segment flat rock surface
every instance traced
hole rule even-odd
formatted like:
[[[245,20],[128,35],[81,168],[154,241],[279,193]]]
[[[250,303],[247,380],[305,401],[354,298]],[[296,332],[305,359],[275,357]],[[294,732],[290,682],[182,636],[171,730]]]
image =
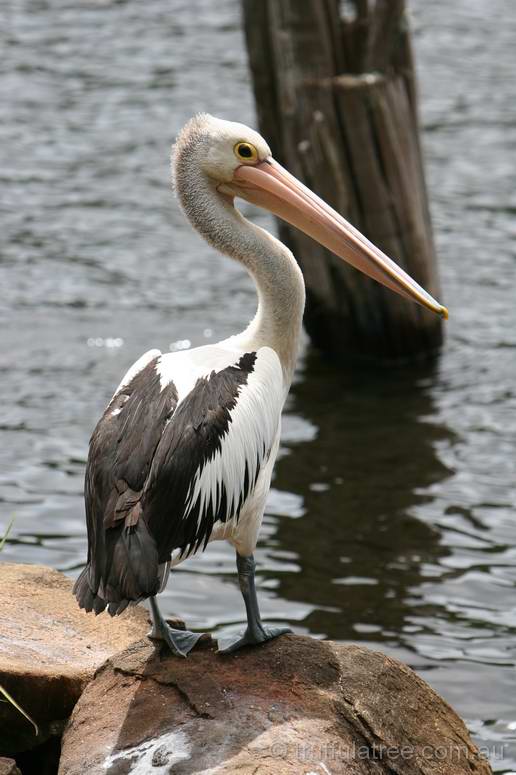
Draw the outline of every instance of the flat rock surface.
[[[144,636],[149,629],[146,608],[133,607],[118,617],[112,618],[104,613],[97,617],[80,610],[72,593],[72,582],[61,573],[45,566],[9,564],[3,563],[0,569],[0,683],[40,726],[40,736],[36,738],[33,728],[9,703],[0,703],[0,753],[10,753],[34,746],[62,727],[84,687],[99,666],[108,658]]]
[[[16,762],[13,760],[8,758],[0,757],[0,775],[21,775],[20,771],[16,765]]]
[[[182,661],[144,639],[109,660],[83,692],[64,733],[59,775],[125,775],[172,774],[177,775],[269,775],[394,775],[488,775],[492,770],[474,746],[462,721],[442,699],[408,667],[384,655],[356,646],[346,646],[290,635],[233,655],[218,655],[209,643],[195,649]]]

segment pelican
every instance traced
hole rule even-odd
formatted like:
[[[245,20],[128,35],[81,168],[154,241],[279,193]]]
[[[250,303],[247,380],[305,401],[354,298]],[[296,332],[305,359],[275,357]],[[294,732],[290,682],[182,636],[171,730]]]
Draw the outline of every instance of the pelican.
[[[173,655],[186,656],[202,634],[171,628],[160,612],[156,599],[167,583],[170,569],[204,549],[211,540],[226,540],[234,547],[240,589],[246,608],[247,626],[243,632],[219,643],[219,651],[232,652],[246,645],[262,643],[291,630],[283,626],[266,626],[261,620],[255,586],[255,549],[279,444],[281,413],[293,377],[305,303],[305,288],[302,274],[291,252],[275,237],[243,217],[234,203],[236,197],[266,209],[307,234],[344,260],[392,290],[447,318],[447,310],[334,210],[274,161],[266,140],[247,126],[201,114],[191,119],[180,132],[172,152],[173,181],[179,203],[190,224],[216,249],[244,265],[255,282],[258,299],[257,313],[243,332],[212,345],[176,352],[147,351],[126,373],[92,434],[85,478],[85,499],[88,536],[88,560],[73,589],[81,608],[118,615],[129,605],[150,598],[152,629],[148,637],[166,642]]]

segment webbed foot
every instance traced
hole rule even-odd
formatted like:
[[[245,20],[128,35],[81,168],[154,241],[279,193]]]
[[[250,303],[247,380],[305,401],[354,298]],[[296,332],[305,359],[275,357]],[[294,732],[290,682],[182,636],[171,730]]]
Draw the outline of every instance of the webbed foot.
[[[152,628],[148,636],[151,640],[160,640],[165,642],[168,646],[173,655],[182,657],[186,657],[200,639],[203,633],[196,633],[183,629],[176,629],[170,626],[166,621],[159,610],[155,597],[150,598],[152,621]]]
[[[154,627],[148,635],[149,639],[164,641],[168,646],[174,655],[182,657],[186,657],[196,644],[203,633],[196,633],[186,630],[179,630],[171,627],[165,622],[158,628]]]
[[[234,652],[245,646],[260,644],[284,634],[293,632],[289,627],[283,626],[269,627],[261,624],[251,630],[248,626],[243,633],[235,636],[231,636],[219,640],[219,644],[218,653],[223,653],[225,654]]]

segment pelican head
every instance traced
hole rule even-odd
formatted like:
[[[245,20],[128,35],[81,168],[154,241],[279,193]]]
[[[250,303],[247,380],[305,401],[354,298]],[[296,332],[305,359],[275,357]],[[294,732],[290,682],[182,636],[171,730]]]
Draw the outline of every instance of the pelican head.
[[[206,114],[200,114],[189,121],[180,133],[174,150],[172,166],[175,184],[183,204],[199,194],[200,187],[193,179],[201,177],[225,200],[233,205],[234,198],[241,198],[270,212],[308,235],[342,259],[375,280],[399,294],[416,302],[446,319],[448,311],[403,270],[338,213],[274,160],[268,144],[260,134],[245,125],[216,118]],[[203,204],[206,217],[213,205]]]

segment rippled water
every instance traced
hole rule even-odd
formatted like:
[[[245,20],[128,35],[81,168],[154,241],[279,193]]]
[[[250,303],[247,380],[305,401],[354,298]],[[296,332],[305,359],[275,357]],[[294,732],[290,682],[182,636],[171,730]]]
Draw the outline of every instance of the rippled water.
[[[479,743],[490,747],[496,772],[516,771],[516,533],[514,524],[516,409],[516,196],[514,184],[516,104],[513,87],[516,64],[516,8],[512,0],[413,0],[412,9],[419,68],[427,168],[445,298],[451,312],[446,346],[439,364],[396,370],[360,370],[346,363],[327,364],[306,347],[285,416],[283,442],[258,553],[263,613],[270,619],[289,620],[297,631],[376,646],[414,666],[467,720]],[[176,130],[197,109],[250,123],[254,121],[237,0],[137,3],[96,0],[4,0],[0,9],[0,175],[1,181],[0,408],[0,526],[17,517],[3,560],[47,563],[75,576],[87,552],[81,491],[88,436],[125,367],[149,347],[167,348],[213,341],[241,328],[254,313],[254,290],[238,267],[212,253],[182,220],[168,189],[168,151]],[[165,611],[182,613],[192,626],[215,629],[236,626],[244,616],[230,549],[221,543],[174,573],[164,600]],[[260,223],[271,225],[266,215],[249,211]]]

